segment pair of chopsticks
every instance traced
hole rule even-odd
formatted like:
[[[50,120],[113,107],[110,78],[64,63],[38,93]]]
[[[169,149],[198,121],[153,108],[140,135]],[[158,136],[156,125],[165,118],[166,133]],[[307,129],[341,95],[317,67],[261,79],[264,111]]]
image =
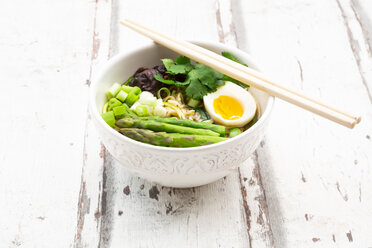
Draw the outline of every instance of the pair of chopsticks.
[[[120,23],[143,35],[153,40],[157,43],[166,47],[180,54],[188,57],[213,69],[251,86],[286,101],[340,124],[349,128],[353,128],[356,124],[360,122],[361,118],[344,112],[334,108],[286,87],[275,83],[271,81],[261,73],[226,58],[213,52],[188,42],[175,39],[143,26],[130,20],[125,20]]]

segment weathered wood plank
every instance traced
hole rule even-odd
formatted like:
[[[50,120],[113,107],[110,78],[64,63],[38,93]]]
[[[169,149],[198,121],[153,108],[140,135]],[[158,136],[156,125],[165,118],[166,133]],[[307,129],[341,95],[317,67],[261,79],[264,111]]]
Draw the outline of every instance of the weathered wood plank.
[[[192,189],[178,189],[164,188],[150,183],[134,176],[121,167],[118,163],[113,162],[108,170],[108,195],[107,214],[103,217],[106,229],[103,236],[105,246],[115,247],[124,244],[134,247],[195,247],[220,246],[249,247],[249,243],[245,221],[241,207],[242,201],[237,199],[240,188],[235,174],[211,185]]]
[[[371,58],[372,54],[372,15],[370,11],[368,10],[372,9],[372,2],[367,0],[352,0],[354,1],[350,1],[350,6],[353,12],[357,22],[358,22],[365,40],[368,46],[367,49],[370,55]]]
[[[101,222],[102,213],[105,208],[105,194],[104,190],[105,184],[104,176],[105,170],[105,148],[100,142],[88,109],[87,107],[83,152],[83,166],[81,176],[81,183],[78,203],[77,220],[77,224],[74,242],[74,247],[98,247],[100,242]],[[108,60],[110,52],[111,11],[112,7],[111,1],[96,0],[94,11],[94,16],[92,20],[93,25],[92,42],[90,54],[91,60],[89,68],[89,77],[86,84],[90,85],[91,80],[99,70],[102,65]]]
[[[364,83],[361,75],[366,69],[358,66],[357,55],[351,46],[360,44],[360,63],[367,66],[370,62],[363,47],[363,40],[359,28],[353,28],[356,22],[354,13],[349,8],[348,1],[302,1],[285,0],[274,3],[262,1],[237,1],[235,7],[236,31],[242,49],[246,50],[259,59],[264,68],[275,77],[293,87],[302,89],[310,94],[346,109],[360,111],[363,117],[361,125],[353,130],[348,130],[278,100],[273,113],[272,126],[257,153],[261,173],[267,199],[275,242],[278,247],[369,247],[372,242],[368,223],[372,222],[371,201],[371,176],[370,169],[372,144],[371,140],[372,120],[371,104],[366,87],[371,81],[368,77]],[[355,39],[351,45],[349,39]],[[345,17],[349,26],[345,25]]]
[[[88,54],[91,41],[90,36],[92,30],[90,26],[95,4],[85,1],[65,1],[61,2],[36,0],[30,1],[0,1],[0,26],[1,30],[0,41],[0,109],[2,117],[0,123],[0,243],[2,247],[72,247],[74,229],[70,227],[76,226],[77,196],[79,188],[83,148],[84,127],[87,105],[87,86],[85,82],[89,72],[89,58]]]
[[[372,103],[372,53],[370,45],[368,41],[368,34],[361,22],[360,17],[352,1],[346,1],[336,0],[337,4],[341,14],[348,35],[349,43],[359,70],[362,81],[365,87],[371,103]]]
[[[238,170],[244,209],[245,209],[245,215],[251,247],[272,247],[274,244],[269,218],[264,189],[260,178],[259,165],[257,159],[257,154],[253,154],[252,159],[250,159]],[[223,1],[216,1],[216,11],[219,39],[222,42],[235,47],[239,47],[237,39],[236,29],[233,17],[234,10],[231,1]]]

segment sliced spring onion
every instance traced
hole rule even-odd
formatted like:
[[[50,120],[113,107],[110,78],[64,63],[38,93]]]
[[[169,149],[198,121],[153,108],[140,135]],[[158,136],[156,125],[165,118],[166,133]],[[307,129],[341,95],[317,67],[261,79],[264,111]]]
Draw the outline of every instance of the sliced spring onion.
[[[122,104],[120,100],[119,102],[119,100],[115,98],[111,98],[108,102],[108,111],[110,111],[115,107],[120,106]]]
[[[116,119],[120,119],[124,117],[127,112],[127,108],[123,105],[115,107],[114,106],[113,110],[112,110]]]
[[[106,113],[107,111],[108,106],[108,102],[107,102],[103,105],[102,109],[102,113]]]
[[[136,87],[133,87],[131,91],[129,93],[126,99],[125,103],[126,103],[130,106],[132,106],[139,98],[142,91],[139,87],[135,86]]]
[[[137,87],[139,86],[134,86],[131,92],[133,91],[135,93],[133,94],[140,95],[142,91],[141,88]]]
[[[168,88],[164,87],[160,89],[159,89],[157,93],[157,96],[159,99],[164,98],[170,96],[170,90]],[[163,98],[161,94],[162,94],[163,91],[166,95],[165,95]]]
[[[124,102],[128,95],[128,93],[124,92],[126,91],[120,90],[118,94],[117,93],[116,98],[120,100],[122,102]]]
[[[125,85],[123,85],[121,86],[121,90],[122,90],[127,93],[131,92],[134,87],[129,86]]]
[[[140,105],[136,107],[135,111],[138,116],[146,116],[148,113],[148,109],[147,107],[143,105]]]
[[[231,138],[236,136],[242,133],[240,129],[238,128],[232,128],[231,130],[230,128],[229,135],[230,139]]]
[[[116,96],[116,94],[120,91],[121,87],[122,86],[118,83],[114,83],[108,90],[106,93],[106,94],[108,98],[109,99],[110,99]]]
[[[187,104],[189,106],[193,108],[195,108],[198,104],[199,106],[200,100],[195,100],[197,99],[190,98]]]
[[[116,122],[115,118],[114,113],[113,111],[111,111],[101,114],[101,116],[106,123],[112,127],[116,126],[115,125],[115,120]]]
[[[135,91],[131,91],[128,95],[125,102],[127,104],[130,106],[131,106],[139,99],[139,95],[137,95],[133,92]]]
[[[145,105],[152,106],[152,107],[156,106],[157,102],[156,96],[155,98],[152,93],[147,91],[143,91],[140,95],[140,97],[138,101],[143,105]]]

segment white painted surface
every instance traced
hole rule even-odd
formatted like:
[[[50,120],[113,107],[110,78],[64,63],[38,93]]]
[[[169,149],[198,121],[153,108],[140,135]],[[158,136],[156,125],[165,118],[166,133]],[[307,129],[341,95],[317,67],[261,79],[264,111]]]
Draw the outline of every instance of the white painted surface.
[[[371,175],[372,129],[371,70],[371,3],[367,0],[296,1],[292,0],[268,1],[244,0],[170,1],[79,1],[0,1],[0,107],[2,115],[0,125],[0,247],[257,247],[294,247],[372,247],[372,179]],[[255,155],[228,177],[208,186],[185,190],[162,188],[138,178],[119,165],[102,147],[87,113],[88,80],[96,73],[109,56],[125,49],[130,49],[150,41],[118,25],[119,18],[130,18],[179,38],[221,41],[240,48],[256,57],[268,73],[295,88],[351,111],[359,111],[363,118],[362,123],[353,130],[348,130],[278,100],[267,137]]]
[[[349,16],[349,1],[340,1],[348,22],[354,25],[345,26],[343,17],[336,1],[279,1],[274,5],[268,2],[242,1],[234,7],[237,9],[236,22],[243,23],[237,31],[241,47],[260,59],[261,64],[274,76],[291,85],[329,102],[351,111],[359,111],[363,117],[361,124],[353,130],[348,130],[282,102],[278,100],[273,115],[273,125],[265,141],[257,152],[268,205],[275,243],[279,247],[372,247],[371,224],[372,220],[371,159],[372,144],[371,139],[372,121],[372,107],[366,87],[363,83],[356,58],[360,54],[367,54],[359,29],[355,24],[354,16]],[[371,57],[361,56],[370,61],[360,61],[361,66],[370,63]],[[356,53],[350,47],[359,44]],[[349,35],[355,39],[351,45]],[[371,81],[366,79],[369,86]]]
[[[32,2],[24,1],[0,1],[0,110],[1,114],[0,131],[0,247],[72,247],[76,223],[77,204],[83,157],[84,124],[86,120],[87,98],[88,100],[86,80],[88,78],[90,57],[89,52],[91,47],[92,17],[94,4],[82,1],[47,1],[37,0]]]

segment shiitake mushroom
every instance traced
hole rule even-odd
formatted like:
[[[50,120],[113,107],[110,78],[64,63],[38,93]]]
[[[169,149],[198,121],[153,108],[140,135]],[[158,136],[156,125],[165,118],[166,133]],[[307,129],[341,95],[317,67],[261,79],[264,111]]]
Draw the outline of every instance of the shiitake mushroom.
[[[136,86],[140,87],[142,91],[148,91],[155,95],[156,96],[159,89],[163,87],[168,87],[169,85],[160,82],[155,79],[154,76],[155,74],[159,74],[163,76],[165,79],[168,76],[166,72],[166,69],[164,65],[157,65],[152,68],[142,67],[138,68],[133,77],[133,78],[129,84],[131,86]]]

